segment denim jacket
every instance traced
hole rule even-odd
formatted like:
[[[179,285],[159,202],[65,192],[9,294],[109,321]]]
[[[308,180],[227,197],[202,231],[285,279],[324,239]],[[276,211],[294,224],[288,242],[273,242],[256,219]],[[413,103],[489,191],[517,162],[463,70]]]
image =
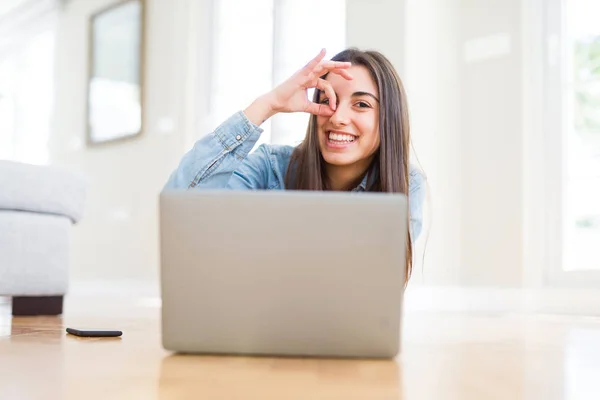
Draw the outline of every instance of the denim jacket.
[[[224,189],[247,190],[285,190],[285,177],[290,158],[294,148],[290,146],[261,144],[254,152],[250,153],[264,130],[251,122],[242,111],[238,111],[219,126],[211,133],[198,140],[190,151],[184,155],[178,167],[170,176],[164,189]],[[410,228],[413,242],[419,236],[422,226],[422,205],[424,198],[424,176],[419,170],[411,166],[409,181],[409,200]],[[353,191],[365,191],[367,183],[366,177]]]

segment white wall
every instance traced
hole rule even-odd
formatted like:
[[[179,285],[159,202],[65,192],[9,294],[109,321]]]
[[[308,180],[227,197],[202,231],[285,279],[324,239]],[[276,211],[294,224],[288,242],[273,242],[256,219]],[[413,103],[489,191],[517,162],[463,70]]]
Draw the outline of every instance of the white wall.
[[[405,82],[410,105],[412,134],[416,162],[420,164],[427,176],[429,196],[425,214],[426,223],[424,233],[417,248],[417,262],[415,266],[414,281],[426,284],[456,284],[462,261],[462,235],[457,234],[462,218],[463,180],[462,169],[463,149],[461,145],[460,112],[462,105],[458,95],[460,91],[460,80],[459,5],[457,0],[407,0],[406,5],[406,56],[404,60],[406,67]]]
[[[378,50],[388,57],[401,76],[405,73],[405,43],[403,39],[405,35],[405,28],[404,24],[406,8],[406,0],[346,0],[346,40],[348,46],[354,46],[364,50],[373,49]]]
[[[417,152],[423,155],[426,172],[430,175],[432,209],[431,244],[426,250],[430,257],[424,266],[423,279],[424,283],[488,286],[520,286],[523,282],[524,270],[529,267],[523,263],[523,175],[526,167],[523,163],[523,136],[530,133],[524,131],[523,117],[524,65],[521,48],[523,44],[521,0],[495,0],[417,1],[409,1],[407,41],[410,52],[407,56],[408,69],[407,80],[413,94]]]
[[[523,45],[522,18],[522,0],[460,0],[460,40],[464,46],[473,44],[473,40],[484,40],[476,55],[491,54],[488,58],[461,63],[461,137],[463,161],[464,192],[463,197],[462,253],[463,259],[460,282],[466,284],[505,286],[521,285],[523,276],[523,209],[523,137],[526,133],[523,129],[523,59],[521,49]],[[496,36],[505,34],[509,45],[506,54]]]
[[[147,50],[145,66],[145,132],[135,140],[90,148],[85,145],[85,103],[88,39],[87,23],[91,13],[114,2],[107,0],[73,0],[67,3],[59,25],[56,86],[56,113],[53,136],[50,143],[52,163],[65,165],[83,172],[88,176],[90,185],[86,211],[83,220],[75,227],[72,258],[71,276],[73,280],[102,279],[128,279],[156,281],[158,277],[158,195],[170,172],[176,165],[184,149],[189,143],[204,108],[202,100],[194,99],[194,94],[204,82],[199,75],[203,67],[195,65],[195,57],[204,56],[202,46],[190,52],[189,45],[206,43],[201,26],[209,26],[208,21],[194,20],[197,25],[191,26],[191,12],[201,6],[202,2],[147,0]],[[189,109],[192,104],[199,109]]]

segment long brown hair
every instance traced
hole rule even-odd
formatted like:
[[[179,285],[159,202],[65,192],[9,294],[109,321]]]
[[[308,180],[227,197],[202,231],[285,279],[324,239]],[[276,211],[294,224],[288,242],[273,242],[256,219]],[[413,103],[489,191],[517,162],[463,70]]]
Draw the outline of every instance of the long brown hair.
[[[367,186],[367,191],[401,193],[409,196],[409,159],[410,137],[409,118],[406,95],[402,82],[391,62],[378,51],[363,51],[353,48],[349,48],[335,55],[331,60],[338,61],[347,61],[355,65],[365,66],[378,88],[380,99],[379,120],[380,146],[376,153],[371,165],[366,173],[370,181]],[[293,190],[328,190],[327,180],[324,174],[324,160],[320,152],[317,134],[317,115],[310,115],[305,140],[293,151],[286,175],[286,188]],[[406,284],[410,278],[412,271],[412,243],[409,226],[407,223],[406,264]],[[320,90],[315,90],[313,101],[319,103]]]

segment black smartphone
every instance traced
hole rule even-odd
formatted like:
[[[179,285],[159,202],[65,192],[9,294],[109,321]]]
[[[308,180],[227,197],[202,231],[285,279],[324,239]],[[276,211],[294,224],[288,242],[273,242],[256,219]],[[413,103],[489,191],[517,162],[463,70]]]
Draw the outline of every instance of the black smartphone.
[[[82,329],[66,328],[67,333],[77,336],[82,337],[118,337],[122,335],[122,331],[112,330],[102,330],[86,329]]]

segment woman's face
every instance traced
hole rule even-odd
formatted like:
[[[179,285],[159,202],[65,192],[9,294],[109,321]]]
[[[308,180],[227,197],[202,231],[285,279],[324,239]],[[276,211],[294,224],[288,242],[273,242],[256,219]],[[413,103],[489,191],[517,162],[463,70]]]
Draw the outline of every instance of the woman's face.
[[[328,74],[326,79],[332,86],[337,98],[337,108],[331,117],[317,116],[317,133],[321,153],[326,163],[337,166],[354,166],[366,169],[370,163],[380,143],[379,126],[379,96],[377,88],[367,69],[363,66],[351,66],[348,71],[354,79],[348,80],[334,73]],[[320,103],[329,104],[329,100],[324,92],[320,92]]]

